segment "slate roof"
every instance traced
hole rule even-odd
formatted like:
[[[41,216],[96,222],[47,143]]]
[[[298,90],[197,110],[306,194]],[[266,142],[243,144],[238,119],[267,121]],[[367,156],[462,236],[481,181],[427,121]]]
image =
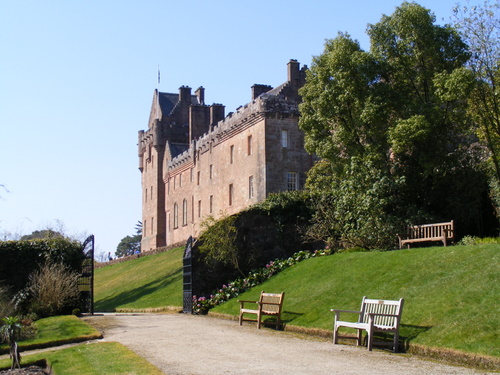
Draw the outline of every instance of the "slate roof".
[[[168,142],[168,144],[170,148],[170,153],[172,158],[174,158],[179,155],[183,153],[184,151],[188,150],[189,146],[188,144],[172,143]]]
[[[179,101],[179,94],[160,92],[159,93],[159,103],[163,114],[170,115],[177,102]],[[197,95],[191,95],[191,104],[199,104]]]

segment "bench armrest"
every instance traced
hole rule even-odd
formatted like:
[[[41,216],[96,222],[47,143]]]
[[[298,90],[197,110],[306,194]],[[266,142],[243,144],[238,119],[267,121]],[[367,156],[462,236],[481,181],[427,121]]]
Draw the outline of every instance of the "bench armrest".
[[[237,300],[240,304],[240,308],[243,308],[244,304],[247,303],[258,304],[258,301],[242,300]]]

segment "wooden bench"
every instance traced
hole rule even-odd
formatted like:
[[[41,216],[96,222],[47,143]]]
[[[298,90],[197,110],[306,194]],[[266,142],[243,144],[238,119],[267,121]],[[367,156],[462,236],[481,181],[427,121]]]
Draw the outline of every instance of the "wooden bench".
[[[339,338],[357,339],[357,345],[361,345],[362,341],[362,332],[364,329],[367,333],[367,347],[371,352],[373,345],[373,336],[375,332],[382,332],[394,334],[394,338],[393,343],[380,342],[376,344],[390,345],[393,346],[393,351],[397,352],[398,348],[399,334],[399,329],[404,300],[402,298],[398,300],[388,300],[370,299],[363,297],[360,310],[358,311],[331,309],[335,314],[334,320],[333,343],[337,344]],[[340,327],[357,329],[357,337],[347,336],[340,336],[338,331]],[[349,313],[358,315],[357,322],[340,321],[340,313]]]
[[[257,328],[260,329],[262,322],[262,316],[272,316],[276,317],[276,327],[280,327],[281,323],[281,315],[283,303],[284,295],[286,293],[273,294],[275,293],[266,293],[262,291],[260,296],[259,301],[252,301],[238,300],[240,303],[240,307],[239,322],[241,326],[243,321],[257,321]],[[256,304],[258,308],[250,309],[245,307],[246,303]],[[244,318],[244,314],[255,314],[257,319],[252,319]]]
[[[445,247],[449,242],[453,242],[454,238],[454,222],[453,220],[449,222],[440,223],[409,226],[405,235],[398,235],[399,241],[399,248],[401,249],[406,244],[409,249],[411,243],[425,242],[438,241],[442,241]]]

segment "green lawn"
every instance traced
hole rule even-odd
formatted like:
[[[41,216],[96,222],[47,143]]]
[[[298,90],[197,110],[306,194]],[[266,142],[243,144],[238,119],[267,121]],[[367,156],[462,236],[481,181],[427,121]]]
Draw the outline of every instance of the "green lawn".
[[[500,292],[498,277],[500,269],[499,255],[500,244],[479,245],[423,248],[382,252],[346,253],[306,260],[271,278],[267,282],[212,310],[216,313],[238,315],[238,299],[257,299],[260,291],[285,291],[284,316],[287,325],[331,333],[333,317],[329,310],[333,308],[358,309],[361,299],[365,295],[372,298],[391,299],[405,298],[401,335],[410,353],[415,348],[443,350],[500,358],[500,343],[498,339],[499,314],[498,299]],[[182,305],[182,247],[171,251],[99,269],[96,273],[96,311],[120,309],[143,309]]]
[[[160,370],[121,344],[114,342],[83,344],[63,349],[41,352],[36,354],[23,356],[21,363],[23,366],[41,360],[45,360],[51,368],[55,375],[100,375],[104,374],[109,375],[159,375],[164,374]],[[0,361],[0,369],[10,368],[11,361],[7,359]]]
[[[37,329],[37,335],[33,338],[19,342],[19,346],[22,351],[65,344],[69,343],[80,342],[87,340],[97,339],[102,337],[101,333],[75,316],[58,316],[41,319],[35,322]],[[0,353],[8,353],[8,345],[3,343],[0,347]]]
[[[407,344],[449,349],[496,357],[500,357],[500,342],[498,338],[498,326],[500,322],[498,299],[500,292],[498,280],[500,265],[499,260],[500,244],[470,246],[437,247],[385,252],[348,253],[306,260],[284,271],[263,284],[236,298],[246,300],[257,299],[261,289],[270,292],[285,291],[284,318],[288,325],[331,330],[333,318],[330,308],[359,309],[361,298],[365,295],[371,298],[392,299],[405,298],[401,334]],[[238,315],[239,303],[234,299],[215,308],[212,312],[234,315]]]
[[[123,309],[146,309],[176,307],[181,310],[182,306],[182,262],[183,248],[177,248],[163,253],[147,256],[95,270],[95,311],[113,311]]]

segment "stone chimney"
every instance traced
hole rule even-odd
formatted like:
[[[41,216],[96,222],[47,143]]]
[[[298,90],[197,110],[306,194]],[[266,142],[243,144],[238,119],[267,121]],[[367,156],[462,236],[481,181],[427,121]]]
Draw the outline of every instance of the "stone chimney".
[[[204,105],[205,103],[204,93],[205,89],[201,86],[195,91],[195,95],[196,95],[198,99],[198,103]]]
[[[301,76],[300,71],[299,69],[300,65],[297,60],[291,59],[288,64],[288,82],[292,82],[290,83],[295,87],[299,87],[300,85]]]
[[[225,106],[221,104],[213,104],[210,108],[210,124],[211,126],[215,126],[218,122],[224,119],[225,115]]]
[[[260,95],[263,93],[264,93],[273,89],[273,87],[268,85],[259,84],[255,84],[251,87],[252,91],[252,100],[254,100]]]
[[[182,103],[186,103],[190,104],[191,102],[191,88],[187,86],[181,86],[179,89],[179,101]]]

